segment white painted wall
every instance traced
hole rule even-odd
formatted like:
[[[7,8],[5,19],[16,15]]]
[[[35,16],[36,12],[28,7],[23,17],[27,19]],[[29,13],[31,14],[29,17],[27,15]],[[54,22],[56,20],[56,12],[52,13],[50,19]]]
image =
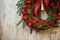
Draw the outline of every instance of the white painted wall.
[[[20,19],[21,21],[21,15],[19,18],[18,14],[16,14],[17,11],[16,4],[18,0],[0,0],[0,12],[1,16],[0,14],[1,21],[2,33],[2,35],[1,40],[54,40],[60,40],[59,38],[60,38],[59,34],[60,35],[59,31],[58,33],[54,35],[54,33],[51,37],[51,39],[50,38],[50,36],[48,34],[44,35],[38,33],[37,35],[35,32],[34,30],[32,34],[30,34],[29,30],[30,29],[26,27],[24,30],[22,27],[23,26],[22,23],[18,26],[15,25],[19,22]]]

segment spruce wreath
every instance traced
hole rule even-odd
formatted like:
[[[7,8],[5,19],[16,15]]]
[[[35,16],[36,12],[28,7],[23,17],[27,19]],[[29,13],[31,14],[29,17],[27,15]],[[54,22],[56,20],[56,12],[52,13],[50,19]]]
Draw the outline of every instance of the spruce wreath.
[[[17,13],[19,14],[19,17],[22,13],[22,20],[16,25],[18,26],[23,20],[23,27],[24,29],[25,25],[29,25],[28,26],[30,29],[31,34],[33,29],[34,30],[37,32],[38,32],[42,30],[45,30],[50,29],[57,28],[59,23],[56,21],[60,19],[60,1],[58,0],[54,0],[53,2],[53,0],[19,0],[16,5],[17,5],[17,9],[18,9]],[[48,18],[45,20],[42,19],[41,16],[42,13],[40,13],[44,11],[41,11],[41,5],[43,8],[42,3],[42,1],[43,1],[44,7],[44,10],[45,8],[47,15],[48,13]],[[44,14],[44,13],[43,12],[43,14]]]

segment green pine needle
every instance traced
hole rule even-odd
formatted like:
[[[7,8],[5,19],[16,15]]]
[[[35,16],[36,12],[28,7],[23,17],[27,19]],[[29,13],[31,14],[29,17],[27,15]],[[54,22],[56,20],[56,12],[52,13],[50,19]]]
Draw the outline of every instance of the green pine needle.
[[[17,12],[19,15],[20,16],[22,12],[21,13],[22,9],[22,6],[25,4],[26,0],[19,0],[16,5],[17,7],[18,5],[17,9],[18,7],[18,11]]]
[[[33,25],[39,28],[42,28],[43,26],[39,24],[38,24]]]
[[[33,28],[30,29],[30,34],[32,34],[32,32]]]
[[[24,20],[19,21],[19,23],[15,26],[17,26]]]
[[[26,21],[23,21],[23,27],[24,29],[26,25]]]

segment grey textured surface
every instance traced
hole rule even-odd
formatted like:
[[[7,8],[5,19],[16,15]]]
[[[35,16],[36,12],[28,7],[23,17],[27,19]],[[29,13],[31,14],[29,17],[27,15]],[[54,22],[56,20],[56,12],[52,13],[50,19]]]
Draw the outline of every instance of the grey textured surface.
[[[36,35],[36,32],[34,30],[33,33],[31,35],[29,31],[29,28],[26,27],[24,30],[22,27],[23,26],[22,23],[18,26],[15,25],[19,22],[20,19],[21,21],[21,16],[17,16],[19,15],[15,13],[17,12],[16,4],[18,0],[0,0],[0,15],[1,13],[0,17],[1,21],[2,33],[1,40],[56,40],[60,40],[60,33],[59,32],[56,34],[52,34],[51,39],[50,39],[50,35],[46,34],[47,35],[42,35],[38,33]]]

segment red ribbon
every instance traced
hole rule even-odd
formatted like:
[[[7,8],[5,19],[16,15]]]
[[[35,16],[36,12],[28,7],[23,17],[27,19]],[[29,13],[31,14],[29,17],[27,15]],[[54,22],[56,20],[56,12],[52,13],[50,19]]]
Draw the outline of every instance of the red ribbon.
[[[34,8],[34,14],[37,18],[38,14],[38,11],[41,6],[41,0],[36,0],[36,2]],[[46,8],[45,7],[47,14],[49,9],[48,6],[48,5],[50,1],[51,0],[43,0],[44,3]]]

